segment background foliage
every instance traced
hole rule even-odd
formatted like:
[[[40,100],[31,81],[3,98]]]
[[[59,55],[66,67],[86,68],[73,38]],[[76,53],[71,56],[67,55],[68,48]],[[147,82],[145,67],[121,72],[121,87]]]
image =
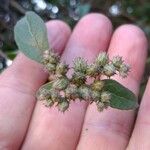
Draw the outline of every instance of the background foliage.
[[[13,33],[13,28],[16,22],[20,17],[24,15],[27,10],[33,10],[37,12],[45,21],[48,20],[57,18],[65,21],[73,28],[76,23],[81,17],[89,12],[100,12],[106,14],[112,21],[115,28],[120,25],[124,23],[133,23],[139,25],[145,32],[148,38],[150,38],[150,0],[0,0],[0,68],[5,68],[17,54],[16,46],[14,42]],[[141,87],[141,94],[144,89],[148,78],[150,73],[150,51],[148,57],[146,66],[145,73]]]

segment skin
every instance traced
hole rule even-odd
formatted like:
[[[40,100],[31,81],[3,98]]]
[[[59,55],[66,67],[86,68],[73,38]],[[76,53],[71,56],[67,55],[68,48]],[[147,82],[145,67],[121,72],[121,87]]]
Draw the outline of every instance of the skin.
[[[20,53],[10,67],[1,74],[0,79],[0,150],[15,150],[19,149],[24,150],[77,150],[140,150],[150,150],[150,119],[149,115],[150,111],[150,103],[149,99],[150,95],[150,80],[147,84],[147,87],[138,111],[137,110],[123,111],[110,108],[101,113],[98,112],[94,104],[90,105],[84,102],[79,102],[71,103],[70,110],[64,113],[58,112],[57,108],[48,109],[40,102],[36,100],[34,95],[37,90],[47,79],[47,75],[44,71],[41,65],[29,59],[21,53]],[[60,53],[63,61],[65,60],[68,64],[72,65],[72,61],[76,56],[81,56],[91,62],[101,50],[109,52],[110,57],[118,55],[122,56],[126,63],[130,64],[132,68],[130,74],[125,80],[118,77],[113,77],[115,79],[138,95],[140,83],[144,70],[147,53],[147,40],[142,30],[138,26],[128,24],[120,26],[113,32],[110,20],[105,15],[93,13],[82,18],[71,33],[70,28],[63,22],[55,20],[47,23],[48,35],[49,41],[56,52]]]

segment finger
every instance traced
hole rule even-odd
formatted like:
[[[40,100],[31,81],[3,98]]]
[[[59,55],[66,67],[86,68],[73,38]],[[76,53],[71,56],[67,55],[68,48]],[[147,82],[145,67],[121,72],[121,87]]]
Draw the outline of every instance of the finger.
[[[133,132],[128,146],[128,150],[135,150],[133,149],[142,150],[149,150],[150,148],[150,141],[149,143],[150,135],[150,116],[149,118],[150,110],[150,100],[149,102],[150,98],[150,78],[146,88],[143,98],[141,102],[140,107],[137,118]]]
[[[29,59],[22,54],[19,54],[11,67],[8,68],[0,77],[0,133],[0,149],[8,149],[6,150],[18,149],[20,145],[21,144],[25,134],[35,102],[35,92],[40,85],[45,82],[47,76],[44,72],[41,65]],[[52,21],[47,23],[49,41],[52,43],[53,48],[60,52],[62,51],[67,40],[69,36],[70,32],[69,28],[63,22],[57,21]],[[57,36],[61,36],[58,39],[57,38],[56,40]]]
[[[86,108],[86,103],[76,103],[72,103],[68,111],[64,113],[58,112],[57,108],[46,109],[41,103],[37,103],[33,118],[30,126],[29,130],[23,149],[29,149],[27,150],[33,149],[40,150],[38,149],[67,150],[71,150],[75,149],[78,139],[82,125],[83,120]],[[64,52],[61,60],[65,60],[68,64],[72,65],[72,59],[78,56],[83,57],[91,61],[95,56],[101,49],[106,50],[111,34],[111,24],[109,20],[105,16],[98,14],[91,14],[84,17],[76,26]]]
[[[78,150],[92,150],[90,149],[98,150],[102,149],[121,150],[125,148],[128,142],[129,137],[134,119],[134,112],[132,111],[122,111],[109,108],[109,109],[101,113],[98,112],[96,106],[93,104],[88,107],[86,114],[80,141],[79,143]],[[143,33],[138,27],[131,25],[124,25],[122,26],[116,30],[112,37],[108,52],[110,57],[118,55],[122,56],[126,63],[129,63],[132,67],[131,72],[128,77],[127,79],[113,78],[115,79],[125,86],[131,90],[137,95],[138,93],[139,86],[141,77],[143,73],[143,71],[146,55],[146,51],[147,47],[145,35]]]

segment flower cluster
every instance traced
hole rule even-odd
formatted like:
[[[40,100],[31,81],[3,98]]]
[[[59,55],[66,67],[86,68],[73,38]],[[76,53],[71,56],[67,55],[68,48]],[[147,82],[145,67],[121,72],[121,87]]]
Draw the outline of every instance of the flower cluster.
[[[49,74],[49,84],[51,84],[50,88],[44,88],[44,87],[39,90],[37,96],[38,100],[43,100],[45,104],[48,108],[54,105],[58,106],[58,109],[63,112],[67,110],[69,107],[70,101],[75,101],[76,99],[88,101],[90,103],[91,103],[95,102],[99,111],[101,111],[106,108],[110,105],[111,95],[108,91],[104,90],[105,82],[99,78],[102,74],[109,78],[116,74],[119,74],[122,78],[127,77],[130,67],[126,64],[124,62],[121,57],[117,56],[113,57],[111,61],[108,55],[108,54],[104,52],[99,54],[98,56],[92,64],[88,64],[83,58],[79,57],[74,60],[73,70],[72,74],[70,78],[66,75],[70,69],[69,67],[66,63],[62,63],[59,56],[51,51],[45,51],[43,55],[43,60],[42,62],[46,69],[48,70]],[[91,83],[87,82],[89,79],[92,81]]]

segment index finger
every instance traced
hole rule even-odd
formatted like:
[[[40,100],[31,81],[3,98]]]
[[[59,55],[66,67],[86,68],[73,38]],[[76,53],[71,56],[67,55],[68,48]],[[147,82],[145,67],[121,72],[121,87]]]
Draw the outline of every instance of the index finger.
[[[3,73],[0,77],[0,149],[8,149],[6,150],[13,149],[18,149],[23,139],[27,129],[34,106],[35,102],[35,92],[40,85],[45,82],[47,78],[47,74],[46,73],[45,74],[41,65],[29,59],[25,56],[23,54],[19,54],[15,60],[12,66],[10,67],[5,71]],[[70,34],[70,30],[68,26],[64,23],[60,21],[49,21],[51,22],[47,23],[48,33],[49,42],[51,43],[53,48],[56,49],[57,52],[61,53],[68,39]]]

